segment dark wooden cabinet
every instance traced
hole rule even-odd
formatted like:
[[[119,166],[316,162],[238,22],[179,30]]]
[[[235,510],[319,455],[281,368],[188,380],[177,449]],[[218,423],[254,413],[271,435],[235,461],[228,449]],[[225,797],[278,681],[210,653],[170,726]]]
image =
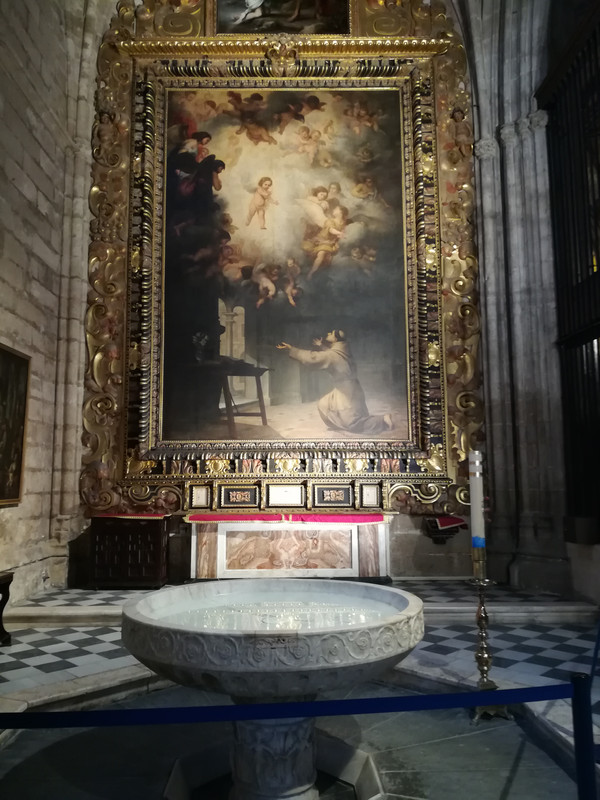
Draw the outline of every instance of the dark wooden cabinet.
[[[167,525],[165,519],[139,519],[111,517],[94,517],[91,522],[92,585],[97,588],[159,588],[167,583]]]

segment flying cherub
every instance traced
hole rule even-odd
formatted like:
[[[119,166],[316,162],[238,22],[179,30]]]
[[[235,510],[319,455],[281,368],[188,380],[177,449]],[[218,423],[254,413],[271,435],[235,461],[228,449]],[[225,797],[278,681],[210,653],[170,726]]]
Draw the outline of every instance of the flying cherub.
[[[258,299],[256,303],[256,308],[260,308],[267,300],[271,300],[275,295],[277,291],[275,283],[279,279],[281,272],[281,268],[279,264],[258,263],[252,270],[251,280],[258,286]]]
[[[279,134],[283,134],[290,122],[295,121],[303,123],[305,119],[302,113],[302,103],[298,101],[291,102],[293,103],[288,103],[274,114],[275,121],[278,122],[278,130]]]
[[[301,291],[296,284],[296,281],[300,274],[301,270],[300,266],[294,257],[289,257],[286,261],[285,273],[282,279],[283,290],[291,306],[296,306],[296,298],[300,293]]]
[[[269,205],[278,205],[278,202],[272,196],[272,188],[273,182],[270,177],[266,176],[260,179],[250,202],[246,222],[246,227],[250,224],[255,215],[259,223],[261,229],[266,230],[266,210]]]
[[[231,109],[224,112],[230,116],[238,117],[239,127],[235,134],[240,135],[245,132],[248,139],[257,145],[261,142],[272,144],[278,143],[268,130],[261,118],[261,113],[267,108],[263,96],[259,93],[252,93],[248,98],[242,98],[241,93],[230,90],[227,94]]]
[[[375,131],[379,131],[379,120],[383,115],[380,109],[372,110],[363,102],[358,100],[346,106],[343,113],[346,119],[346,123],[352,132],[359,136],[362,132],[364,128],[369,128]]]
[[[304,235],[304,239],[309,239],[324,227],[330,209],[328,201],[328,187],[321,185],[312,188],[309,196],[305,198],[300,198],[296,201],[302,210],[302,214],[306,227]]]
[[[310,113],[316,111],[324,111],[326,103],[319,100],[319,98],[315,95],[309,95],[304,97],[302,101],[302,114],[305,116]]]

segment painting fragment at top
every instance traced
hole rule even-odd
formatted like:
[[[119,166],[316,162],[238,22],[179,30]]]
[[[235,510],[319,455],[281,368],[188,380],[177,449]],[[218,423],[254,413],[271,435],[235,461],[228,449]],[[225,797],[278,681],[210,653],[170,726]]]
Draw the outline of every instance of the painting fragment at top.
[[[283,32],[308,35],[349,34],[349,6],[347,0],[281,0],[219,0],[217,6],[217,32],[234,34],[269,33],[279,33]]]

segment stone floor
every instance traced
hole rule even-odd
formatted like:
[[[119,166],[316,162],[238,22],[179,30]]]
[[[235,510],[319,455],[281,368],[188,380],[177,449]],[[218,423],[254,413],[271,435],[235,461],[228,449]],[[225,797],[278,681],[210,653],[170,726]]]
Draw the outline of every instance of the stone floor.
[[[320,721],[326,730],[371,751],[385,780],[386,797],[418,800],[454,797],[505,798],[573,798],[577,795],[571,780],[516,723],[493,718],[472,726],[467,711],[457,710],[338,718]],[[85,697],[96,696],[95,704],[107,702],[111,694],[146,691],[151,682],[149,674],[121,645],[119,624],[120,606],[133,592],[53,591],[11,610],[13,620],[27,612],[27,628],[7,620],[14,643],[0,649],[0,711],[79,705]],[[40,731],[24,733],[0,752],[0,798],[14,798],[79,798],[137,798],[137,788],[154,782],[143,797],[160,797],[165,775],[153,769],[171,760],[182,744],[190,745],[189,725],[164,728],[113,729],[84,731]],[[570,680],[572,671],[590,671],[596,634],[595,609],[564,611],[568,607],[560,598],[532,596],[495,586],[489,594],[490,616],[489,643],[494,659],[491,675],[500,688],[536,686]],[[353,696],[412,691],[439,691],[475,688],[479,676],[474,658],[477,642],[473,591],[466,581],[419,581],[405,587],[425,599],[426,634],[419,646],[400,664],[385,685],[362,687]],[[570,703],[561,700],[527,705],[526,724],[556,754],[565,756],[572,745]],[[134,702],[183,705],[197,700],[198,694],[171,689],[138,697]],[[86,608],[86,625],[61,624],[61,615]],[[597,741],[600,741],[600,689],[593,689]],[[113,787],[100,792],[101,779],[86,784],[87,776],[92,776],[96,761],[98,770]],[[335,783],[322,792],[324,797],[346,798],[347,789]],[[434,609],[456,609],[458,622],[439,617]],[[219,728],[205,725],[205,737],[212,742]],[[107,767],[113,761],[126,769],[118,774]],[[524,615],[522,621],[506,624],[512,613]],[[224,698],[213,695],[207,702],[222,703]],[[84,751],[90,768],[81,767]],[[35,625],[36,613],[45,624]]]
[[[379,775],[385,800],[446,800],[450,798],[477,798],[481,800],[575,800],[577,793],[573,779],[513,721],[496,718],[473,725],[464,709],[322,718],[317,723],[318,729],[338,737],[372,755]],[[41,731],[27,731],[2,750],[0,761],[0,798],[11,800],[160,800],[175,760],[222,739],[224,746],[228,738],[227,724],[207,724],[195,726],[181,725]],[[223,697],[174,687],[120,703],[120,707],[151,708],[223,703]],[[348,785],[322,774],[319,782],[322,797],[331,800],[354,800],[354,792]],[[408,693],[395,687],[369,684],[349,695],[384,697]],[[205,800],[226,800],[229,781],[221,780],[193,796]]]

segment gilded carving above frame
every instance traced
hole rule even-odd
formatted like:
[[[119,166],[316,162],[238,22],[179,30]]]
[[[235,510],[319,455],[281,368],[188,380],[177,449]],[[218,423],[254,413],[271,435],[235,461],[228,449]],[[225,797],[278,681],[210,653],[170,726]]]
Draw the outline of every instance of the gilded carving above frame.
[[[464,51],[441,3],[405,2],[393,7],[366,0],[349,5],[350,35],[330,39],[323,35],[216,36],[216,3],[121,0],[99,51],[91,199],[90,291],[86,328],[89,359],[86,381],[82,498],[91,513],[188,513],[195,510],[273,509],[354,509],[435,513],[459,512],[466,499],[466,454],[480,439],[483,418],[478,367],[479,321],[476,292],[477,262],[473,239],[472,132]],[[315,412],[320,395],[329,396],[311,368],[322,356],[297,354],[328,350],[332,343],[309,344],[309,316],[316,336],[350,325],[350,344],[356,348],[358,330],[349,314],[326,314],[332,281],[347,302],[378,285],[379,296],[392,278],[401,289],[405,331],[394,347],[406,354],[405,427],[381,423],[389,409],[397,420],[401,404],[372,409],[377,370],[364,377],[370,353],[385,351],[385,330],[371,338],[358,368],[369,404],[369,420],[344,429],[338,406],[303,424],[296,416],[290,428],[269,427],[285,402],[302,401]],[[187,290],[210,285],[205,282],[184,284],[180,298],[174,264],[186,274],[207,274],[206,240],[196,239],[196,249],[172,244],[210,218],[212,240],[216,237],[211,203],[230,210],[227,235],[219,240],[219,306],[212,328],[178,328],[180,314],[167,311],[185,307]],[[291,192],[276,171],[265,191],[250,179],[249,150],[256,152],[259,173],[270,146],[283,166],[291,180],[314,165],[317,178],[333,165],[349,212],[336,228],[308,204],[320,202],[329,221],[339,200],[314,194],[322,182],[306,178],[284,232],[268,240],[282,264],[267,264],[257,243],[281,217]],[[193,128],[181,135],[186,103],[202,109],[211,142],[230,168],[208,189],[190,184],[186,161],[166,155],[184,151]],[[177,429],[186,376],[198,386],[217,385],[210,402],[223,418]],[[389,138],[395,124],[402,185],[365,183],[370,158],[392,170],[389,155],[357,145]],[[253,429],[236,414],[243,407],[260,409],[248,385],[262,378],[272,399]],[[169,357],[194,333],[195,363],[169,373]],[[335,149],[332,130],[348,142],[356,135],[356,149],[338,152],[360,161],[351,174]],[[240,333],[234,331],[234,310],[245,309],[244,322],[255,343],[239,354]],[[298,336],[294,351],[279,352],[263,330],[265,319],[276,340]],[[296,225],[296,251],[286,260],[279,245]],[[395,248],[403,250],[401,282],[385,256]],[[303,144],[301,127],[316,129],[326,144]],[[172,188],[194,193],[194,214],[173,195]],[[257,108],[278,123],[272,136],[253,114]],[[165,385],[174,386],[180,380],[169,417]],[[209,342],[219,324],[221,352],[211,352]],[[305,323],[281,322],[306,310]],[[288,354],[302,362],[289,372]],[[285,394],[299,380],[298,397]],[[221,364],[226,339],[227,370]],[[387,222],[395,212],[399,225]]]

